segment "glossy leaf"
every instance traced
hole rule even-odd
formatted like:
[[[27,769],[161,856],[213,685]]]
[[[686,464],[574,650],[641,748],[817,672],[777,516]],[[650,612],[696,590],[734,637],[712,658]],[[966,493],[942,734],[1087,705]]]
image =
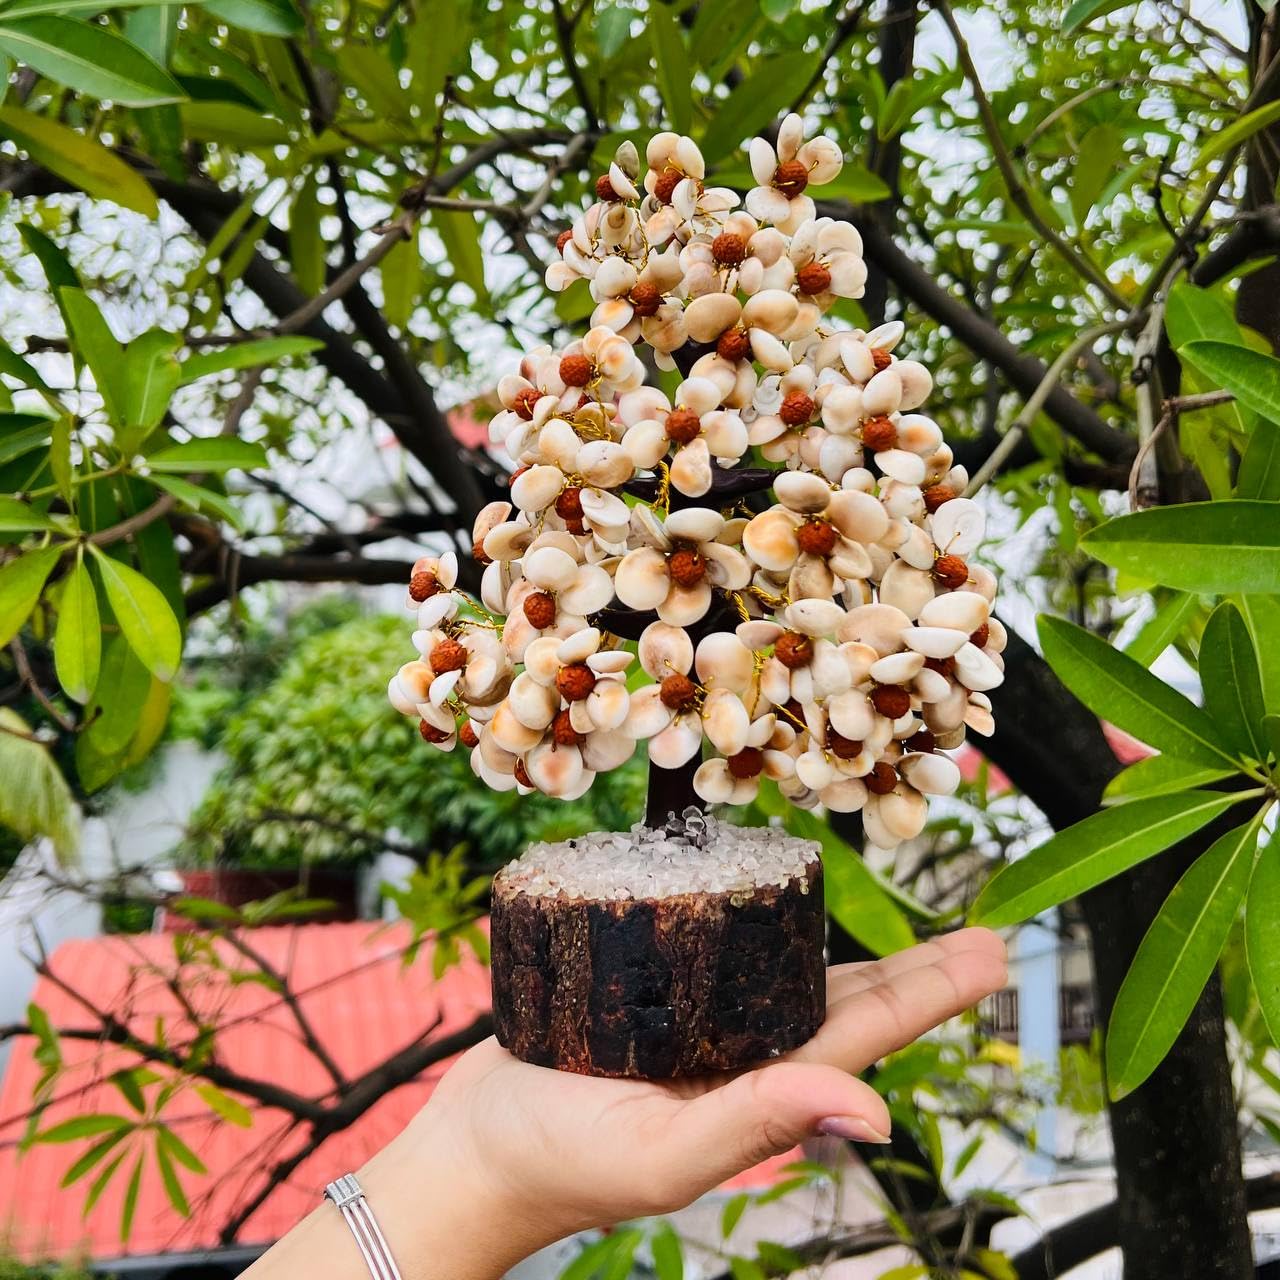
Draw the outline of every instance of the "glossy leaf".
[[[1215,133],[1202,148],[1193,163],[1193,168],[1198,168],[1246,141],[1255,134],[1280,120],[1280,102],[1270,102],[1247,113]]]
[[[239,508],[227,495],[193,483],[174,475],[162,474],[152,474],[149,478],[155,486],[173,495],[178,501],[191,510],[216,515],[236,529],[244,528],[244,518]]]
[[[488,298],[480,239],[479,222],[474,214],[468,211],[443,211],[435,210],[430,224],[443,241],[446,254],[456,277],[468,285],[480,300]]]
[[[115,337],[96,303],[82,289],[67,287],[59,291],[71,331],[71,338],[92,373],[109,418],[117,425],[126,425],[125,408],[128,402],[128,390],[126,385],[124,349]]]
[[[49,391],[48,385],[35,367],[5,344],[0,342],[0,373],[13,377],[22,385],[39,389],[43,391]]]
[[[286,335],[278,337],[246,341],[211,350],[187,357],[182,363],[180,385],[186,385],[199,379],[216,373],[268,365],[291,356],[307,354],[323,346],[318,340],[300,336]]]
[[[233,26],[268,35],[289,37],[299,34],[303,29],[303,23],[297,8],[288,0],[204,0],[205,11]]]
[[[212,436],[196,438],[163,447],[147,456],[147,466],[150,471],[183,474],[191,472],[220,472],[236,469],[248,470],[265,466],[268,457],[262,445],[230,437]]]
[[[1280,360],[1238,344],[1216,341],[1194,341],[1179,348],[1179,355],[1219,386],[1235,395],[1242,404],[1274,422],[1280,423]]]
[[[130,1129],[122,1126],[97,1143],[91,1146],[71,1165],[63,1176],[59,1185],[64,1189],[72,1185],[88,1173],[97,1165],[128,1136]]]
[[[214,1085],[206,1083],[195,1086],[195,1091],[219,1117],[239,1127],[248,1129],[252,1124],[252,1114],[249,1109],[233,1097]]]
[[[390,323],[401,328],[406,326],[417,302],[422,283],[422,260],[416,240],[406,239],[394,246],[384,258],[380,266],[380,274],[383,290],[383,312]]]
[[[756,134],[790,106],[808,84],[817,67],[817,55],[801,52],[782,54],[762,64],[758,75],[744,80],[724,99],[717,103],[715,115],[702,137],[700,146],[706,160],[711,163],[738,149],[743,140]]]
[[[657,1280],[684,1280],[685,1272],[682,1245],[679,1237],[669,1223],[663,1222],[650,1237],[650,1249]]]
[[[40,1143],[57,1144],[74,1141],[88,1137],[117,1132],[130,1126],[125,1116],[97,1113],[76,1116],[37,1133],[35,1140]]]
[[[16,107],[2,106],[0,110],[0,135],[9,139],[35,162],[93,197],[108,200],[152,218],[158,216],[158,204],[153,190],[143,177],[99,142],[57,122]]]
[[[1097,714],[1154,748],[1182,760],[1216,767],[1234,762],[1229,745],[1202,710],[1125,654],[1120,653],[1098,636],[1064,620],[1040,616],[1038,631],[1045,659],[1070,690]]]
[[[1094,557],[1136,578],[1184,590],[1220,594],[1239,592],[1280,593],[1280,520],[1272,503],[1235,499],[1154,508],[1115,518],[1087,532],[1080,543]]]
[[[315,171],[310,169],[300,186],[290,209],[289,228],[290,257],[292,261],[294,278],[301,289],[310,296],[318,294],[325,285],[325,244],[320,231],[320,209]]]
[[[155,60],[109,28],[54,14],[15,20],[0,13],[0,50],[58,83],[96,99],[109,100],[124,106],[143,106],[182,101],[185,96],[180,86]]]
[[[163,593],[147,578],[130,567],[98,552],[96,559],[108,600],[124,635],[137,657],[160,680],[169,681],[176,672],[181,658],[182,638],[179,623]]]
[[[129,343],[125,349],[122,386],[124,422],[131,428],[137,428],[134,448],[161,422],[179,382],[179,366],[176,356],[179,341],[177,336],[158,329],[151,329]]]
[[[1173,757],[1164,755],[1153,755],[1131,764],[1113,778],[1104,790],[1104,803],[1114,804],[1140,797],[1172,794],[1207,785],[1234,775],[1237,771],[1228,767],[1217,768],[1188,764]]]
[[[1148,621],[1125,649],[1125,653],[1146,667],[1150,666],[1182,632],[1188,620],[1198,612],[1200,605],[1198,598],[1188,593],[1173,592],[1159,605],[1153,617]]]
[[[1220,291],[1198,287],[1181,279],[1171,287],[1167,298],[1165,322],[1169,340],[1176,349],[1199,340],[1205,340],[1237,346],[1241,345],[1241,331],[1230,304]]]
[[[119,1237],[122,1242],[127,1242],[131,1232],[138,1201],[145,1154],[140,1150],[127,1183],[122,1206]]]
[[[1276,926],[1280,918],[1280,845],[1274,835],[1259,856],[1248,889],[1245,920],[1246,953],[1249,972],[1264,1020],[1273,1044],[1280,1046],[1280,929]]]
[[[1236,492],[1238,497],[1280,502],[1280,423],[1267,418],[1259,418],[1252,429],[1249,441],[1240,463],[1237,479]]]
[[[88,702],[97,684],[101,657],[101,625],[95,589],[89,571],[78,557],[67,577],[59,602],[57,623],[54,638],[54,662],[59,682],[69,697],[82,705]]]
[[[1254,819],[1219,838],[1180,878],[1145,935],[1117,997],[1107,1029],[1106,1056],[1108,1087],[1112,1099],[1120,1099],[1143,1083],[1168,1052],[1213,971],[1249,884],[1262,816],[1261,811]]]
[[[1193,791],[1140,799],[1100,812],[1058,833],[1030,853],[1006,866],[984,888],[971,911],[971,921],[995,927],[1016,923],[1073,898],[1166,849],[1218,817],[1238,801],[1231,795]]]
[[[1062,24],[1064,33],[1069,34],[1088,23],[1123,8],[1127,7],[1133,0],[1074,0],[1065,13]]]
[[[39,599],[45,583],[61,555],[61,548],[50,547],[30,551],[0,566],[0,646],[7,645],[27,620]]]
[[[154,1149],[155,1158],[170,1206],[182,1217],[189,1217],[191,1211],[189,1202],[171,1158],[163,1143],[157,1140]]]
[[[16,498],[0,495],[0,532],[15,532],[39,530],[54,528],[53,524],[48,517],[25,502]]]
[[[672,8],[658,0],[653,0],[648,9],[648,24],[657,72],[657,79],[670,126],[678,133],[688,133],[692,120],[691,74],[688,56],[679,22]]]
[[[30,727],[17,713],[6,707],[0,707],[0,778],[5,779],[0,791],[0,825],[8,828],[24,842],[43,835],[50,840],[58,857],[65,862],[75,856],[79,841],[79,814],[62,773],[46,746],[30,738]]]
[[[1207,712],[1237,750],[1260,761],[1265,760],[1267,750],[1262,729],[1262,720],[1265,710],[1258,665],[1249,631],[1239,610],[1230,602],[1224,602],[1215,609],[1206,625],[1199,649],[1198,664]]]

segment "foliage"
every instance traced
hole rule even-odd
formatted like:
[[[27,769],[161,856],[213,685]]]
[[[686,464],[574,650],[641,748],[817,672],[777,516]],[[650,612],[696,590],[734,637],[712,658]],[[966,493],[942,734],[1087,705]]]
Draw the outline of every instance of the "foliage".
[[[463,755],[425,759],[413,730],[386,704],[385,673],[398,655],[398,621],[387,616],[356,620],[300,642],[275,679],[230,721],[220,744],[231,760],[193,818],[192,831],[181,852],[189,861],[268,866],[363,859],[381,851],[384,835],[396,847],[447,849],[465,841],[475,865],[494,867],[539,838],[557,839],[592,829],[623,830],[640,815],[644,777],[636,764],[610,774],[583,800],[565,806],[547,798],[492,794],[472,775]]]

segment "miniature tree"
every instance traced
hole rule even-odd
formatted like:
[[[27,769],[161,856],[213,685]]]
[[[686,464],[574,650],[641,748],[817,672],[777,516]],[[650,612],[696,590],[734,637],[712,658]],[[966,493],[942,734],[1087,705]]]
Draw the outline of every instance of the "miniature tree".
[[[751,192],[706,185],[703,158],[693,140],[667,132],[650,140],[640,187],[638,153],[628,141],[596,184],[597,201],[561,235],[546,283],[558,291],[585,277],[596,304],[588,334],[561,351],[535,350],[502,382],[490,436],[512,459],[511,501],[489,504],[474,524],[474,555],[485,565],[479,603],[459,592],[454,554],[421,558],[409,586],[419,655],[391,679],[390,699],[439,750],[465,744],[475,773],[490,786],[575,798],[645,741],[651,767],[647,824],[629,837],[588,837],[569,850],[538,848],[498,877],[494,911],[495,1005],[500,1036],[520,1055],[582,1070],[657,1075],[731,1065],[782,1050],[813,1032],[822,1015],[821,868],[778,833],[729,832],[700,814],[707,805],[748,803],[765,777],[796,805],[861,812],[868,841],[887,850],[922,831],[929,795],[953,792],[961,773],[945,752],[993,726],[987,691],[1000,684],[1005,633],[990,613],[995,577],[970,561],[984,523],[936,423],[919,411],[933,387],[927,368],[895,354],[905,328],[897,321],[866,332],[823,323],[839,299],[860,297],[867,274],[854,226],[818,215],[809,192],[837,176],[840,148],[824,136],[804,141],[800,117],[788,115],[771,142],[750,143]],[[781,948],[730,937],[733,912],[780,925]],[[648,346],[652,365],[684,376],[670,397],[651,383],[637,346]],[[672,988],[673,974],[710,973],[702,997]],[[624,970],[650,993],[602,995]],[[727,1017],[706,1023],[709,990]],[[648,682],[627,680],[636,659]],[[740,970],[725,973],[726,946]]]

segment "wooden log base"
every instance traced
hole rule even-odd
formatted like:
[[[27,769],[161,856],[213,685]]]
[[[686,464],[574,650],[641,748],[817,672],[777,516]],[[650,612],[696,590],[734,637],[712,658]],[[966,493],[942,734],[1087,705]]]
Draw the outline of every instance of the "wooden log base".
[[[818,1030],[825,1016],[823,872],[815,851],[786,883],[738,885],[722,892],[701,891],[657,897],[577,898],[558,892],[528,892],[513,869],[527,867],[525,859],[503,870],[495,880],[491,921],[493,1004],[498,1041],[517,1057],[532,1063],[589,1075],[659,1079],[744,1068],[802,1044]]]

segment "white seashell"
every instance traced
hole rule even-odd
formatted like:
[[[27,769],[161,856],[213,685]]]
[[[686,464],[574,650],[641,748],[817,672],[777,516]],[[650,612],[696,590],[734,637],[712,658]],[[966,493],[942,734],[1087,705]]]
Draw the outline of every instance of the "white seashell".
[[[966,725],[979,735],[989,737],[994,733],[995,726],[994,719],[989,709],[971,701],[966,710],[964,720]]]
[[[635,740],[620,730],[593,731],[579,747],[585,767],[594,772],[606,772],[618,768],[630,758],[635,748]]]
[[[489,724],[488,729],[497,745],[508,751],[518,755],[531,749],[542,739],[543,730],[528,727],[517,718],[508,701],[505,700],[498,705]]]
[[[904,561],[918,570],[931,570],[936,556],[936,549],[932,538],[926,530],[916,525],[909,525],[906,540],[895,548],[897,555]]]
[[[878,816],[885,829],[899,841],[911,839],[920,834],[928,817],[928,806],[923,796],[915,788],[899,785],[891,793],[879,797]]]
[[[580,446],[577,451],[572,465],[579,473],[587,485],[611,489],[625,483],[634,473],[635,464],[624,447],[615,441],[596,440]]]
[[[789,569],[800,553],[796,537],[796,523],[784,509],[775,507],[754,517],[743,530],[743,546],[756,564],[767,571],[780,572]]]
[[[897,411],[901,402],[902,388],[896,369],[891,366],[873,375],[863,388],[863,412],[869,416],[890,415]]]
[[[783,634],[784,628],[774,621],[763,619],[753,619],[739,624],[734,632],[745,647],[751,650],[762,650],[771,646]]]
[[[866,334],[865,341],[869,348],[878,349],[888,352],[892,352],[905,334],[905,324],[899,320],[885,322]]]
[[[751,685],[754,677],[754,657],[752,651],[732,632],[712,632],[700,641],[694,655],[694,662],[699,680],[705,685],[732,691],[736,694],[745,692]]]
[[[702,739],[700,728],[694,728],[688,716],[682,716],[649,740],[648,751],[649,759],[660,768],[675,769],[687,763],[700,750]]]
[[[760,679],[760,693],[774,705],[783,706],[791,696],[791,673],[777,658],[769,657],[761,668]]]
[[[578,568],[572,583],[560,593],[558,600],[560,607],[574,615],[586,616],[605,608],[614,596],[614,582],[606,570],[596,565],[586,565]]]
[[[724,528],[725,520],[719,512],[708,508],[690,507],[670,513],[666,521],[665,528],[668,538],[698,542],[709,542],[716,538]]]
[[[691,377],[687,379],[677,388],[674,399],[675,404],[691,411],[700,416],[717,408],[720,402],[719,389],[712,379]]]
[[[718,542],[703,543],[701,549],[705,561],[708,581],[714,586],[733,591],[741,590],[749,584],[752,576],[752,565],[737,548]]]
[[[863,459],[863,451],[860,444],[853,437],[845,435],[828,435],[822,442],[819,452],[819,467],[823,476],[832,483],[839,484],[847,472],[860,465]]]
[[[843,488],[838,493],[830,494],[827,514],[832,523],[843,536],[859,543],[877,543],[889,529],[889,518],[880,502],[872,495],[857,489]]]
[[[596,652],[587,657],[586,664],[594,673],[600,676],[614,676],[624,671],[629,667],[634,655],[625,650],[616,649]]]
[[[956,677],[967,689],[982,692],[998,687],[1003,681],[1003,672],[990,656],[970,642],[966,642],[955,654]]]
[[[796,777],[806,786],[816,791],[831,783],[836,776],[834,768],[818,749],[810,749],[800,754],[796,762]]]
[[[656,609],[666,598],[672,586],[667,570],[665,557],[655,548],[641,547],[627,553],[617,567],[614,580],[614,588],[618,598],[627,607],[639,610]]]
[[[438,593],[423,601],[417,608],[417,625],[419,630],[434,630],[443,620],[457,616],[457,600],[452,593]]]
[[[864,782],[859,777],[839,777],[822,789],[820,796],[822,804],[828,809],[835,812],[855,812],[863,808],[868,798],[868,791]]]
[[[638,281],[638,273],[635,267],[623,257],[614,255],[607,258],[600,264],[592,281],[591,294],[597,299],[620,297],[630,292]],[[619,196],[624,193],[619,189]]]
[[[438,707],[444,704],[462,678],[464,672],[459,669],[438,675],[432,682],[429,692],[429,700],[431,704]]]
[[[997,584],[993,573],[982,565],[970,565],[969,581],[968,585],[978,594],[990,603],[994,602]]]
[[[903,641],[913,650],[928,658],[943,659],[953,656],[966,642],[967,638],[965,632],[942,627],[916,626],[906,629],[902,634]]]
[[[774,713],[769,712],[752,720],[747,745],[759,748],[767,747],[778,735],[777,718]]]
[[[895,560],[882,575],[879,590],[879,598],[882,603],[899,608],[908,618],[915,619],[926,605],[935,598],[936,590],[931,574],[924,570],[915,568],[903,560]]]
[[[935,455],[943,441],[941,428],[931,419],[921,414],[904,414],[898,421],[898,439],[900,447],[922,456],[930,473],[936,470]]]
[[[879,656],[876,650],[868,645],[847,640],[837,646],[850,673],[851,684],[860,684],[868,678],[871,667]]]
[[[416,705],[427,702],[431,685],[435,677],[435,673],[427,662],[415,660],[401,666],[396,677],[403,700]]]
[[[864,693],[854,688],[829,700],[827,707],[830,724],[840,735],[855,741],[865,741],[874,730],[877,718],[876,712]]]
[[[496,526],[483,539],[483,550],[490,559],[503,562],[517,559],[529,545],[533,537],[533,531],[529,525],[521,521],[506,521]]]
[[[882,684],[902,684],[912,679],[924,666],[924,655],[914,651],[906,651],[881,657],[871,668],[869,674],[871,679]]]
[[[557,591],[572,583],[578,571],[579,567],[575,559],[558,548],[551,546],[542,546],[525,556],[522,569],[524,578],[541,589]]]
[[[674,712],[661,701],[659,684],[643,686],[630,697],[627,715],[621,730],[633,739],[649,739],[667,727],[674,717]]]
[[[410,716],[416,714],[416,707],[419,699],[409,696],[396,675],[388,681],[388,698],[394,709],[403,715]]]
[[[912,689],[919,697],[922,703],[932,703],[945,700],[949,695],[952,687],[951,682],[939,672],[926,668],[918,672],[912,683]]]
[[[793,568],[787,583],[787,593],[792,600],[811,598],[830,599],[836,592],[835,575],[832,567],[825,559],[802,553]]]
[[[555,689],[538,682],[526,670],[515,678],[507,695],[506,706],[520,723],[530,729],[540,731],[549,726],[559,708],[559,696]]]
[[[705,734],[714,747],[725,756],[735,755],[746,747],[750,730],[750,719],[746,709],[738,695],[726,688],[714,688],[707,694],[702,711],[702,723]]]
[[[934,753],[908,753],[901,758],[897,766],[900,773],[915,789],[925,794],[940,795],[953,795],[961,780],[960,770],[953,760],[946,756]]]
[[[996,617],[990,617],[987,622],[989,633],[987,644],[983,648],[989,653],[998,654],[1003,653],[1007,645],[1008,634],[1003,624]]]
[[[876,650],[880,657],[895,652],[900,648],[900,637],[904,629],[910,625],[910,619],[900,610],[892,606],[881,604],[871,604],[858,607],[847,614],[838,631],[838,638],[843,641],[852,640],[868,645]]]
[[[840,649],[828,640],[820,639],[814,645],[814,655],[810,667],[815,696],[824,699],[840,694],[849,689],[852,682],[849,667]]]
[[[946,628],[963,633],[966,637],[989,620],[989,606],[986,600],[976,592],[964,591],[951,591],[937,596],[921,610],[919,621],[922,626]]]
[[[607,731],[618,729],[628,716],[630,698],[624,683],[618,680],[603,679],[598,682],[585,701],[586,709],[594,729]]]
[[[811,636],[826,636],[834,634],[846,618],[845,611],[832,600],[814,599],[796,600],[786,608],[785,615],[788,624],[796,630]]]
[[[980,507],[972,499],[957,498],[943,504],[931,517],[931,530],[935,543],[944,553],[964,557],[976,549],[982,540],[985,526],[985,517]]]
[[[821,415],[824,425],[831,431],[842,434],[852,433],[864,415],[862,388],[850,385],[836,385],[827,392],[821,401]]]
[[[735,787],[735,780],[730,773],[726,760],[715,758],[703,762],[694,774],[693,785],[695,792],[710,804],[727,803],[731,801]]]
[[[557,651],[558,660],[565,666],[585,662],[587,658],[597,651],[601,638],[601,632],[595,627],[586,627],[565,638],[560,644]]]
[[[786,346],[776,336],[761,328],[754,328],[749,331],[749,338],[753,356],[769,371],[784,373],[792,368],[793,362]]]
[[[546,423],[537,434],[537,459],[544,464],[552,465],[565,472],[570,472],[575,469],[578,455],[582,442],[571,424],[563,419],[556,418]]]
[[[764,289],[750,297],[742,309],[742,322],[746,328],[764,330],[772,335],[781,336],[794,324],[799,313],[799,302],[793,294],[784,289]]]
[[[682,629],[663,622],[655,622],[648,625],[642,633],[638,643],[638,654],[642,669],[654,679],[660,681],[668,675],[674,673],[687,674],[693,665],[695,655],[692,641],[687,632]]]
[[[928,728],[936,734],[947,733],[962,726],[968,706],[967,691],[963,686],[949,682],[948,696],[923,704],[922,714]]]
[[[583,765],[581,753],[576,746],[562,746],[553,742],[545,742],[529,751],[524,758],[525,769],[530,779],[538,790],[550,796],[567,796],[580,781]]]
[[[921,485],[926,478],[926,465],[923,458],[903,449],[895,448],[882,451],[876,455],[876,464],[884,474],[906,485]]]
[[[621,528],[626,526],[631,513],[625,503],[615,495],[595,487],[582,488],[580,499],[585,519],[594,527],[611,528]]]
[[[709,449],[705,439],[698,438],[678,450],[670,465],[670,482],[679,492],[690,497],[700,497],[710,490],[712,481],[712,472]]]
[[[894,366],[899,376],[902,386],[902,396],[900,408],[904,410],[914,409],[926,401],[932,389],[933,381],[929,370],[922,364],[913,360],[902,360]]]
[[[714,341],[727,330],[737,324],[743,310],[735,295],[720,292],[704,294],[693,300],[685,310],[685,323],[689,336],[695,341],[704,343]]]
[[[787,471],[777,476],[774,482],[774,491],[779,501],[793,511],[807,514],[823,512],[834,495],[829,486],[821,477],[800,471]]]
[[[712,590],[708,583],[702,582],[687,588],[673,584],[666,597],[656,608],[659,619],[672,625],[687,627],[704,617],[712,601]]]
[[[558,467],[537,464],[525,471],[515,479],[511,487],[511,498],[516,507],[522,511],[535,514],[541,512],[557,498],[564,484],[564,475]]]

